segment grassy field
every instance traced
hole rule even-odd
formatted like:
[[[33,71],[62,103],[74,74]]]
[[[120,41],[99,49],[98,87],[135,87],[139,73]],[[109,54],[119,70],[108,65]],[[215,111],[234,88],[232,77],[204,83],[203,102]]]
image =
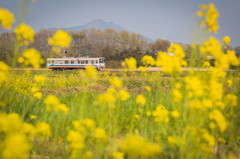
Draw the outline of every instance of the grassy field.
[[[31,158],[119,158],[124,156],[126,158],[223,158],[227,156],[237,157],[239,152],[240,133],[239,126],[239,107],[233,103],[239,100],[240,86],[239,84],[240,72],[227,72],[226,78],[222,78],[219,82],[223,87],[222,95],[233,94],[238,98],[231,100],[229,104],[224,101],[224,108],[205,100],[212,96],[207,94],[208,88],[202,88],[206,95],[199,97],[199,101],[195,101],[193,107],[190,100],[196,100],[187,94],[192,91],[188,90],[188,85],[186,81],[186,77],[195,76],[203,80],[201,84],[208,83],[207,78],[211,78],[209,71],[189,72],[185,72],[181,74],[168,75],[161,72],[116,72],[60,71],[12,71],[8,80],[1,94],[1,98],[5,105],[1,110],[10,113],[17,113],[23,121],[32,125],[37,129],[39,121],[49,124],[49,127],[41,128],[40,134],[30,138],[32,149],[30,153]],[[67,110],[55,107],[60,103],[54,104],[54,99],[46,103],[46,99],[50,94],[55,96],[61,103],[66,104]],[[212,112],[218,108],[224,116],[224,121],[218,121],[209,117]],[[33,87],[38,87],[42,95],[40,98],[34,96]],[[181,97],[176,97],[173,92],[176,88],[181,90]],[[227,122],[226,128],[221,126],[222,122]],[[227,79],[232,79],[231,87],[228,83]],[[129,96],[121,92],[120,90],[125,90]],[[36,76],[45,78],[38,80]],[[200,108],[194,106],[198,104],[200,102]],[[137,98],[141,94],[143,98]],[[48,109],[48,105],[53,108]],[[178,102],[175,98],[179,98]]]

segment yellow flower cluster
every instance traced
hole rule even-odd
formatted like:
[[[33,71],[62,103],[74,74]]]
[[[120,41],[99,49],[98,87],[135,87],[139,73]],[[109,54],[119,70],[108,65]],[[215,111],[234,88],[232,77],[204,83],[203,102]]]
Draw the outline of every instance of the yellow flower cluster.
[[[208,6],[206,5],[201,5],[200,8],[201,10],[197,12],[197,15],[201,17],[202,19],[201,18],[200,26],[204,27],[206,25],[208,27],[208,31],[213,33],[217,33],[217,31],[219,27],[217,22],[219,15],[217,9],[216,9],[214,4],[212,3],[211,2]]]
[[[213,37],[210,37],[209,40],[204,41],[204,45],[202,46],[200,46],[200,52],[205,53],[210,53],[215,59],[216,60],[215,63],[214,62],[216,68],[224,69],[228,69],[230,65],[237,66],[239,65],[239,61],[235,54],[234,50],[227,50],[227,54],[224,53],[221,45],[219,41]],[[228,43],[228,41],[225,41],[225,43]]]
[[[154,121],[156,122],[160,122],[166,124],[169,122],[169,111],[162,105],[160,103],[152,113],[153,117],[154,117]]]
[[[8,75],[9,75],[9,71],[10,67],[6,64],[4,62],[0,61],[0,87],[1,87],[3,82],[7,81]]]
[[[231,41],[230,37],[228,36],[226,36],[222,38],[222,43],[226,45],[229,45]]]
[[[114,78],[109,79],[109,81],[111,84],[112,85],[117,88],[123,87],[122,86],[122,82],[118,77],[114,77]]]
[[[93,81],[97,79],[97,72],[96,68],[92,66],[88,66],[87,68],[86,66],[86,71],[82,71],[81,70],[80,75],[84,80],[88,81],[90,81],[88,80]]]
[[[132,157],[136,158],[143,157],[151,157],[156,155],[160,153],[161,153],[161,147],[159,144],[155,144],[147,141],[145,138],[131,134],[129,135],[128,135],[123,139],[119,142],[119,149],[129,156]]]
[[[33,48],[25,50],[22,56],[18,58],[18,62],[20,63],[24,63],[26,66],[31,65],[32,65],[34,69],[39,69],[41,64],[45,63],[44,62],[42,58],[40,53],[36,50]]]
[[[15,33],[18,41],[19,39],[19,41],[23,40],[23,44],[28,45],[29,45],[29,41],[32,42],[34,41],[34,30],[29,26],[25,24],[21,23],[17,28],[16,27],[14,31]]]
[[[16,22],[15,21],[14,16],[9,10],[2,8],[0,8],[0,21],[3,28],[7,29],[11,29],[12,27],[12,23]]]
[[[40,92],[38,87],[33,87],[32,86],[31,91],[33,94],[33,96],[39,99],[41,99],[42,95],[42,93]]]
[[[87,151],[86,153],[83,153],[84,149],[86,149],[89,140],[92,142],[96,141],[96,138],[99,142],[100,140],[103,144],[107,140],[107,136],[105,130],[101,128],[95,128],[95,121],[91,119],[87,118],[80,121],[75,120],[72,122],[74,127],[74,129],[69,131],[67,136],[67,140],[69,143],[72,150],[70,158],[85,158],[92,157],[92,155],[91,151]]]
[[[43,122],[37,123],[36,127],[23,121],[22,120],[17,113],[12,113],[10,114],[0,113],[0,129],[1,137],[0,148],[1,146],[0,153],[0,157],[3,158],[17,158],[21,159],[28,158],[28,155],[32,147],[29,140],[32,139],[33,135],[38,135],[41,137],[51,136],[51,133],[49,125]]]
[[[136,103],[142,105],[140,106],[144,106],[146,103],[146,99],[143,95],[139,94],[136,98]]]
[[[209,116],[210,119],[215,121],[219,127],[220,131],[222,132],[226,130],[228,124],[225,118],[221,112],[217,109],[214,109],[213,112],[210,113]]]
[[[67,108],[66,104],[62,104],[56,96],[52,95],[48,95],[44,100],[44,104],[46,105],[46,110],[49,111],[51,110],[51,106],[55,112],[60,111],[62,111],[65,115],[68,111],[68,106]]]
[[[125,67],[126,67],[131,71],[132,71],[137,69],[137,62],[135,58],[131,57],[130,58],[126,58],[124,62],[122,62],[122,66]]]
[[[52,45],[66,48],[70,46],[69,45],[72,39],[71,38],[66,31],[60,30],[59,30],[52,36],[54,37],[50,37],[48,40],[49,45]]]
[[[186,61],[183,60],[183,59],[185,56],[185,54],[182,48],[179,44],[171,44],[169,48],[168,47],[168,52],[170,52],[174,54],[174,56],[171,56],[167,54],[160,51],[159,50],[158,56],[156,62],[156,66],[161,67],[162,67],[162,71],[168,73],[172,73],[176,71],[180,73],[182,72],[181,66],[182,67],[187,65]]]
[[[155,61],[153,57],[148,55],[144,55],[146,56],[143,56],[142,61],[144,66],[154,66],[155,65]]]

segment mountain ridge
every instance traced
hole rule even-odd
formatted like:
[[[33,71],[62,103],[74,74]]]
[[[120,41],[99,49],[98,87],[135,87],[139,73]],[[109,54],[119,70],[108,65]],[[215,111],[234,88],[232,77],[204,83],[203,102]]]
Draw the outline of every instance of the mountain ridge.
[[[124,30],[129,32],[130,34],[134,33],[124,28],[119,25],[115,24],[112,22],[107,22],[99,18],[94,20],[93,20],[83,25],[71,27],[61,28],[62,29],[68,31],[77,31],[85,29],[90,29],[92,28],[104,30],[108,28],[114,29],[115,30],[120,31]],[[143,35],[147,40],[149,42],[154,42],[154,40]],[[51,28],[50,29],[54,30],[57,28]]]

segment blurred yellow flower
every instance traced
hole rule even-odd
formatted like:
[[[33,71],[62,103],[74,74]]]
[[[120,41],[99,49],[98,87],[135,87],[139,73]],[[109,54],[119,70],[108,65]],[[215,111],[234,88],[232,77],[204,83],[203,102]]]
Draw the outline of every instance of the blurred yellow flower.
[[[39,83],[43,86],[46,79],[46,77],[42,75],[36,75],[35,74],[34,79],[37,83]]]
[[[129,135],[120,141],[119,145],[119,149],[124,152],[126,153],[126,155],[130,156],[130,158],[134,157],[135,159],[136,157],[139,158],[141,155],[144,159],[144,157],[150,157],[160,153],[161,152],[161,148],[160,145],[149,142],[145,139],[139,136],[138,136],[131,134]],[[137,157],[138,155],[139,157]]]
[[[229,45],[231,40],[229,36],[226,36],[222,38],[223,45],[224,44]]]
[[[95,121],[89,118],[87,118],[82,121],[85,126],[91,130],[93,129],[95,125]]]
[[[129,94],[126,90],[122,89],[119,91],[120,100],[121,99],[123,101],[127,101],[125,100],[129,99],[130,95]]]
[[[36,115],[32,115],[31,114],[30,119],[36,119]]]
[[[130,71],[136,70],[137,68],[137,62],[135,58],[131,57],[130,58],[126,58],[125,61],[125,65],[124,63],[121,65],[126,66],[127,66]]]
[[[0,61],[0,87],[1,87],[3,82],[7,81],[8,75],[9,75],[9,71],[10,67],[6,64],[4,62]]]
[[[211,120],[215,120],[221,132],[224,132],[226,129],[228,124],[225,118],[221,112],[217,109],[214,109],[213,112],[212,111],[209,115],[209,117]]]
[[[29,41],[32,42],[34,41],[34,30],[28,25],[21,23],[14,31],[18,40],[21,41],[19,40],[24,40],[24,44],[27,45],[29,44]]]
[[[143,55],[142,61],[144,66],[154,66],[155,64],[155,60],[152,56],[146,55],[144,57]]]
[[[30,49],[25,50],[22,56],[24,59],[24,63],[27,67],[29,64],[33,66],[34,69],[39,69],[41,64],[45,63],[44,62],[42,58],[40,53],[36,50],[32,48]]]
[[[104,129],[100,128],[96,128],[95,132],[94,137],[98,139],[106,140],[107,138],[106,134]]]
[[[76,131],[72,130],[70,130],[67,136],[67,141],[69,142],[72,149],[83,149],[85,147],[84,140],[85,140],[83,135]]]
[[[16,22],[15,21],[13,13],[12,14],[9,10],[2,8],[0,8],[0,21],[3,28],[10,30],[12,27],[12,23]]]
[[[41,99],[42,95],[42,93],[40,92],[36,92],[32,95],[35,97],[39,99]]]
[[[122,82],[118,77],[114,77],[114,78],[109,79],[109,81],[111,84],[112,85],[118,88],[122,87]]]
[[[44,137],[42,138],[47,137],[48,137],[52,135],[51,130],[50,124],[49,126],[47,123],[43,122],[37,122],[36,126],[36,130],[35,130],[38,135],[39,133],[40,137]]]
[[[181,114],[177,111],[175,110],[171,112],[171,116],[176,119],[178,119],[180,115]]]
[[[124,159],[124,153],[120,152],[113,152],[113,155],[114,159]]]
[[[149,86],[145,86],[145,88],[147,91],[151,91],[151,88]]]
[[[52,36],[54,37],[50,37],[48,40],[49,45],[54,45],[67,48],[68,46],[69,48],[69,45],[72,39],[71,38],[66,31],[60,30],[59,30]]]
[[[139,94],[136,98],[136,103],[139,104],[143,106],[146,104],[146,99],[143,95]]]
[[[26,136],[20,133],[15,133],[13,134],[9,134],[5,140],[0,144],[2,150],[0,150],[3,158],[8,159],[14,158],[15,159],[21,159],[28,158],[29,151],[31,150],[32,146],[30,143],[28,143]]]
[[[115,107],[114,106],[115,101],[116,99],[114,95],[112,93],[108,92],[106,93],[100,94],[97,98],[98,104],[102,105],[106,105],[110,107],[111,108]]]
[[[169,111],[162,105],[160,103],[152,113],[153,117],[154,117],[154,121],[156,122],[160,122],[166,124],[169,122]]]

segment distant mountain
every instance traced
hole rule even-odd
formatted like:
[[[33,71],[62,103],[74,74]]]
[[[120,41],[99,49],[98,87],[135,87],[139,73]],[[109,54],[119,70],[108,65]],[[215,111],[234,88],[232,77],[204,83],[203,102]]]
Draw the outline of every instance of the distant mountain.
[[[68,31],[77,31],[85,29],[89,29],[94,28],[104,30],[108,28],[114,29],[115,30],[120,31],[124,30],[129,32],[131,34],[132,32],[118,25],[113,23],[114,22],[107,22],[101,19],[96,19],[86,24],[79,26],[64,28],[61,29]],[[147,37],[146,38],[148,42],[154,42],[153,40]],[[56,28],[48,28],[51,30],[56,30]]]
[[[62,28],[65,30],[70,31],[77,30],[75,31],[86,29],[94,28],[104,30],[108,28],[110,28],[118,31],[125,30],[126,30],[126,29],[120,26],[115,24],[112,22],[107,22],[100,19],[96,19],[84,25],[80,26],[71,27],[67,28]]]

